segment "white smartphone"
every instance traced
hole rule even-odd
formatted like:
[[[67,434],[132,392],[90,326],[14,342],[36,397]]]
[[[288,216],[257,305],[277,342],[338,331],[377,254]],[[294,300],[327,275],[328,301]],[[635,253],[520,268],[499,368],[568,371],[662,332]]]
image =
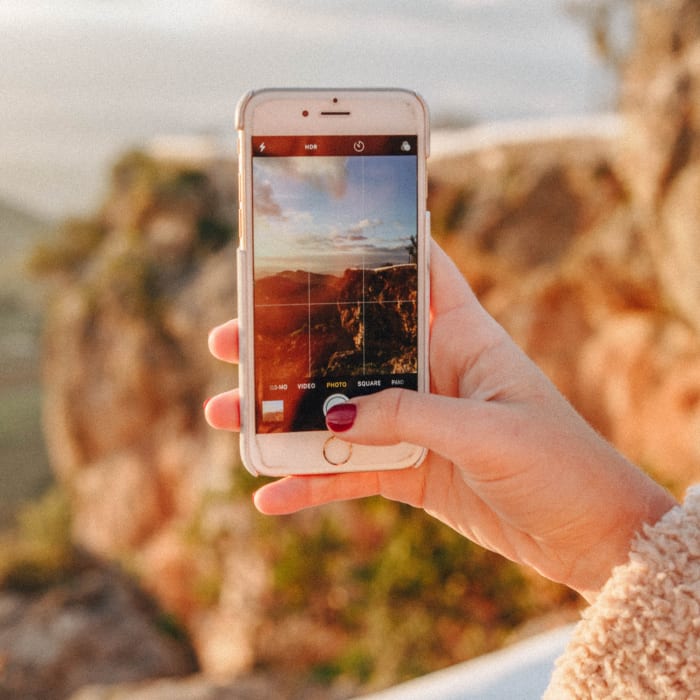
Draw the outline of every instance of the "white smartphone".
[[[425,449],[406,443],[383,447],[350,444],[326,430],[325,413],[336,403],[392,387],[428,391],[429,225],[426,209],[429,130],[426,104],[415,92],[393,89],[269,89],[247,93],[238,104],[237,117],[239,140],[239,190],[238,309],[240,334],[241,454],[244,464],[253,474],[281,475],[406,468],[421,463]]]

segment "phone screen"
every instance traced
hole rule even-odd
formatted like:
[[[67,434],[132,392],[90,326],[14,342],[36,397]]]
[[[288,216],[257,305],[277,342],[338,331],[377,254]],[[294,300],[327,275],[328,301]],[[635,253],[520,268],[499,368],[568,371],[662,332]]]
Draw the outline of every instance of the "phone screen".
[[[325,430],[325,413],[333,403],[391,387],[418,389],[418,264],[417,135],[252,136],[254,373],[257,433]]]

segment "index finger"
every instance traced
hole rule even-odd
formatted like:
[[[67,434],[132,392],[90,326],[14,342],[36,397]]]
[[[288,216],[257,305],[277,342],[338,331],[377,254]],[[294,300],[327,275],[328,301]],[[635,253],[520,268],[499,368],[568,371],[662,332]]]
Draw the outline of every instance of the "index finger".
[[[362,498],[374,495],[378,495],[422,508],[425,489],[425,470],[419,467],[398,470],[363,472],[351,472],[322,475],[288,476],[263,486],[254,493],[254,504],[260,512],[270,515],[280,515],[292,513],[305,508],[321,505],[337,501]]]
[[[431,308],[433,315],[445,314],[455,308],[462,308],[479,309],[480,305],[464,277],[455,264],[434,239],[431,239],[430,264],[431,290]]]
[[[218,359],[233,363],[238,363],[239,359],[239,326],[238,319],[232,319],[223,324],[216,327],[210,331],[208,338],[208,346],[211,353]]]

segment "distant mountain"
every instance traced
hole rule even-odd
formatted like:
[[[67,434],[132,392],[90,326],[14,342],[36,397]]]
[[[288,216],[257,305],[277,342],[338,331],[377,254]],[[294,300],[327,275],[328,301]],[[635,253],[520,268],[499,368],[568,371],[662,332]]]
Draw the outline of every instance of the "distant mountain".
[[[33,213],[22,209],[15,205],[0,199],[0,241],[4,248],[8,244],[18,243],[20,248],[29,238],[33,241],[47,229],[52,223]]]
[[[311,300],[316,303],[326,302],[333,303],[337,298],[343,279],[333,275],[316,273],[300,270],[288,270],[255,280],[255,290],[256,304],[278,304],[281,298],[286,304],[306,303],[311,295]]]
[[[38,217],[0,200],[0,309],[0,413],[4,417],[0,435],[0,482],[3,486],[0,495],[0,527],[8,524],[19,503],[35,497],[50,483],[51,477],[42,435],[39,380],[40,285],[26,274],[25,262],[30,250],[50,228],[50,224]]]
[[[33,300],[35,296],[32,292],[34,284],[26,275],[25,266],[26,260],[32,248],[38,241],[47,236],[53,224],[37,215],[24,210],[10,203],[0,200],[0,244],[2,251],[2,263],[0,267],[0,289],[3,297],[20,297],[23,301]]]

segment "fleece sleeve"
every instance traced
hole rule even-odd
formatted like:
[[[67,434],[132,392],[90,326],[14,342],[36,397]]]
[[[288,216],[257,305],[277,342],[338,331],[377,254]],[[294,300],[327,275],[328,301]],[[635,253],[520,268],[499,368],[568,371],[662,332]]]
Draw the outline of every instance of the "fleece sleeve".
[[[688,490],[684,505],[674,508],[653,526],[648,526],[633,542],[629,562],[616,568],[595,602],[584,613],[564,654],[558,661],[543,700],[588,699],[627,700],[700,698],[700,485]]]

